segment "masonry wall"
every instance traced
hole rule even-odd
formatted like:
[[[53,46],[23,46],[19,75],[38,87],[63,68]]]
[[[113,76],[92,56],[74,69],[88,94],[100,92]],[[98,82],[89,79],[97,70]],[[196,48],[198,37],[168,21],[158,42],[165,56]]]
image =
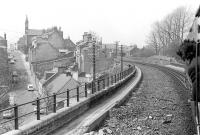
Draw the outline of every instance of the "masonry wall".
[[[8,61],[7,48],[6,50],[7,45],[7,41],[5,40],[0,40],[0,86],[8,86],[9,87],[11,86],[11,77],[9,72]],[[0,90],[0,98],[1,96],[0,103],[0,109],[6,107],[8,104],[8,95],[3,93],[7,93],[9,89],[9,88],[3,88],[1,87]]]
[[[38,77],[39,79],[43,76],[45,71],[49,71],[53,69],[54,68],[62,66],[67,66],[74,62],[75,62],[75,58],[73,57],[65,57],[67,58],[62,58],[51,60],[45,62],[41,62],[33,63],[32,65],[33,71],[39,73]]]
[[[58,51],[54,49],[47,43],[42,43],[40,46],[40,44],[34,49],[32,49],[32,55],[29,57],[32,57],[32,61],[31,59],[32,62],[42,61],[54,59],[58,57],[59,53]]]

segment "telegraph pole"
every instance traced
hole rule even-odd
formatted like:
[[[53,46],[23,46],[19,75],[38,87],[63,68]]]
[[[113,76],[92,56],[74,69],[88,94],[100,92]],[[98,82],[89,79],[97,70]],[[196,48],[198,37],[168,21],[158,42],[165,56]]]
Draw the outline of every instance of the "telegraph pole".
[[[107,58],[107,48],[105,44],[105,58]]]
[[[95,56],[95,41],[92,42],[93,46],[93,83],[94,81],[93,86],[95,92],[95,83],[96,75],[96,71],[95,67],[96,69]]]
[[[117,59],[117,55],[118,51],[117,53],[118,45],[118,41],[116,41],[116,57]]]
[[[199,77],[199,62],[198,64],[199,60],[198,62],[199,50],[199,44],[200,44],[198,40],[196,43],[196,68],[195,66],[196,74],[196,95],[195,99],[196,97],[195,104],[195,110],[197,118],[197,134],[199,135],[200,134],[200,130],[199,123],[200,125],[199,112],[198,102],[199,94],[199,80],[200,82]]]
[[[121,73],[123,70],[123,45],[121,45]]]

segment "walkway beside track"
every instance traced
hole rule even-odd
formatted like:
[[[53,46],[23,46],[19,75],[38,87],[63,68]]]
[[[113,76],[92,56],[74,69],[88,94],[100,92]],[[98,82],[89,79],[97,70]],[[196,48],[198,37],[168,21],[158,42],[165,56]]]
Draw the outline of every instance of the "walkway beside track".
[[[94,107],[90,109],[82,115],[75,120],[69,124],[56,131],[53,133],[51,134],[58,135],[80,135],[84,133],[88,132],[95,129],[103,120],[108,114],[108,111],[112,108],[123,103],[132,92],[135,87],[137,86],[140,81],[142,77],[142,73],[140,69],[137,67],[136,66],[137,71],[136,76],[129,81],[130,82],[126,82],[127,84],[123,86],[114,94],[107,99],[103,101]]]

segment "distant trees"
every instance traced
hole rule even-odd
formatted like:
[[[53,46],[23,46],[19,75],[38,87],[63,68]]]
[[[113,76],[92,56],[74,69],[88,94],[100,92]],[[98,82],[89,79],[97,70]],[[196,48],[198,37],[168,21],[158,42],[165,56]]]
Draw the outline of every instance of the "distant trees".
[[[185,7],[179,7],[170,14],[168,15],[162,20],[154,23],[151,31],[147,38],[147,42],[146,40],[147,45],[153,49],[155,53],[155,54],[159,54],[168,55],[168,52],[175,51],[176,51],[177,46],[179,46],[183,41],[191,25],[192,21],[192,12]]]
[[[149,57],[154,55],[155,53],[154,54],[153,49],[148,46],[142,48],[141,49],[139,48],[135,48],[132,53],[131,56],[136,57]]]

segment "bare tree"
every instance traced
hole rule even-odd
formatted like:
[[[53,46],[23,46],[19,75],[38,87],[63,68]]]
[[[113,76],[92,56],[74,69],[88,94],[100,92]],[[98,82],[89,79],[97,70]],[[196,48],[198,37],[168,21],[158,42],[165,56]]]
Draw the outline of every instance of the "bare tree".
[[[147,43],[149,48],[153,49],[156,55],[158,55],[160,51],[160,47],[161,48],[157,38],[156,32],[155,31],[151,31],[151,33],[150,33],[148,38],[146,42]]]
[[[163,54],[165,54],[165,50],[166,50],[169,48],[171,48],[171,46],[181,44],[183,41],[191,25],[192,21],[192,12],[185,7],[179,7],[170,14],[165,17],[164,19],[159,22],[155,22],[153,25],[152,30],[149,35],[147,39],[147,44],[153,48],[154,48],[157,55],[161,49],[163,50]]]

